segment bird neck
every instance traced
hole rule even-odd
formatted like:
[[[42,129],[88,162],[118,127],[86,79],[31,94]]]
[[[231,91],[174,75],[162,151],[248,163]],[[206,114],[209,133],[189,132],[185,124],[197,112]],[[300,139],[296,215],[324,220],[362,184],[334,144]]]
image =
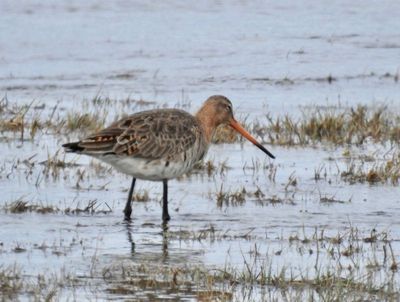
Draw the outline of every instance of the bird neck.
[[[204,107],[199,110],[195,116],[195,117],[202,129],[204,134],[205,140],[206,138],[207,143],[210,143],[216,128],[215,120],[210,116],[212,116],[207,108]]]

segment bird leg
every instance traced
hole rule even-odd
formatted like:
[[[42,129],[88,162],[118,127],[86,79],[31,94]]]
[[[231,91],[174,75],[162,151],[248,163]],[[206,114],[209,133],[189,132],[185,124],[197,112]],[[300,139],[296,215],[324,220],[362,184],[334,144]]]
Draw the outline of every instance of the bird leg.
[[[132,197],[135,184],[136,180],[136,178],[133,178],[132,181],[128,196],[128,197],[124,211],[125,216],[125,220],[130,220],[132,211],[132,207],[131,205],[132,201]]]
[[[169,180],[165,179],[163,181],[163,206],[162,217],[163,223],[169,222],[170,218],[168,211],[168,181]]]

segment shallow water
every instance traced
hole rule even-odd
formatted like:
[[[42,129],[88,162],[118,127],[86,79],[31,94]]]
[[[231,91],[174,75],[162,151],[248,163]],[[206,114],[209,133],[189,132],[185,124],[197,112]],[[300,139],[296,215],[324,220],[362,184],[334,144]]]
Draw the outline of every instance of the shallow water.
[[[227,3],[204,1],[200,4],[183,4],[178,1],[149,3],[142,1],[120,1],[108,4],[93,0],[84,3],[74,2],[31,1],[17,6],[13,1],[1,1],[2,18],[0,88],[6,92],[10,100],[29,102],[33,99],[48,101],[79,102],[86,97],[91,98],[98,93],[118,98],[130,95],[173,105],[187,98],[196,107],[209,95],[217,93],[226,95],[236,102],[240,112],[249,113],[256,111],[264,104],[272,112],[293,111],[293,106],[312,104],[351,104],[381,102],[397,104],[400,92],[392,77],[399,71],[398,57],[400,50],[399,20],[392,13],[400,9],[400,4],[394,1],[382,1],[377,5],[373,3],[333,1],[327,6],[311,1],[301,3],[247,2],[238,1]],[[338,80],[329,85],[325,79],[330,75]]]
[[[99,95],[119,99],[142,99],[154,102],[143,108],[175,106],[194,112],[210,94],[224,94],[233,100],[237,116],[262,119],[268,114],[275,115],[287,113],[296,116],[311,106],[344,107],[364,104],[373,107],[384,104],[397,113],[399,109],[400,90],[398,85],[400,48],[400,19],[393,13],[400,10],[400,4],[392,0],[375,3],[334,1],[326,5],[311,1],[296,4],[283,2],[237,1],[226,3],[207,1],[199,3],[122,1],[106,3],[94,0],[83,3],[79,1],[32,1],[18,4],[13,1],[0,1],[0,90],[10,104],[45,104],[45,113],[58,104],[58,115],[80,107],[84,100]],[[273,162],[248,143],[211,146],[207,159],[216,162],[217,169],[210,176],[204,171],[170,182],[170,210],[172,219],[166,231],[161,225],[161,183],[138,181],[136,189],[140,192],[149,191],[150,201],[134,203],[133,221],[130,225],[123,222],[122,212],[130,179],[113,171],[96,170],[89,158],[67,155],[66,161],[75,161],[78,165],[62,169],[54,176],[44,177],[41,163],[56,152],[68,137],[41,134],[33,141],[20,142],[15,134],[3,133],[0,149],[3,156],[0,165],[0,204],[3,208],[18,199],[60,209],[55,213],[42,214],[34,213],[13,214],[3,209],[0,213],[0,267],[18,265],[25,276],[34,278],[37,274],[65,271],[81,279],[97,279],[96,297],[121,299],[131,297],[114,295],[105,290],[111,286],[99,278],[102,270],[116,263],[143,263],[176,266],[182,263],[217,268],[228,265],[242,270],[259,253],[258,263],[268,263],[275,274],[287,266],[293,274],[315,274],[312,268],[318,260],[328,269],[337,265],[353,265],[354,259],[331,259],[328,247],[317,254],[315,242],[303,244],[289,238],[308,238],[323,230],[326,236],[346,235],[351,228],[358,228],[361,242],[375,229],[377,233],[389,232],[395,256],[399,262],[400,210],[398,187],[390,185],[349,184],[340,179],[340,173],[350,163],[342,156],[344,149],[326,145],[313,148],[267,146],[278,157]],[[366,266],[376,255],[383,256],[382,242],[374,246],[362,243],[363,252],[357,258],[361,275],[367,271]],[[218,191],[233,193],[247,190],[245,201],[218,205]],[[370,144],[367,148],[354,148],[353,153],[379,154],[381,160],[390,147]],[[110,121],[122,111],[140,110],[132,104],[122,107],[117,102],[108,108]],[[91,200],[96,200],[96,213],[64,214],[65,209],[85,208]],[[327,176],[316,182],[314,172],[322,167]],[[79,289],[77,296],[90,300],[91,294]],[[337,202],[321,203],[321,197],[333,198]],[[265,195],[259,199],[253,195],[259,188]],[[290,177],[297,179],[295,187],[287,184]],[[86,172],[78,185],[78,170]],[[33,157],[31,166],[22,161]],[[185,298],[196,299],[191,292]],[[270,176],[276,167],[276,177]],[[225,161],[228,168],[221,170]]]

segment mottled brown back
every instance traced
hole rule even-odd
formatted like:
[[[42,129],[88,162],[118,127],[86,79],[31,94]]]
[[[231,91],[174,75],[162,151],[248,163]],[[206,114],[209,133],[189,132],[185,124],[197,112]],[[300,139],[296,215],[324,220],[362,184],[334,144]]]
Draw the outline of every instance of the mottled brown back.
[[[125,155],[150,159],[169,158],[173,158],[177,155],[189,149],[195,144],[196,138],[201,137],[201,129],[195,117],[184,111],[176,109],[158,109],[141,112],[131,115],[116,122],[97,133],[86,138],[79,142],[75,143],[76,151],[88,154],[108,154]]]

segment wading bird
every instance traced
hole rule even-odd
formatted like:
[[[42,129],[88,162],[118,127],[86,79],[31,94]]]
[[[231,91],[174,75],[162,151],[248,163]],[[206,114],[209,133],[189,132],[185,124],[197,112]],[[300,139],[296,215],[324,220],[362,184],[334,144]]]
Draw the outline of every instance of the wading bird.
[[[125,219],[129,220],[132,212],[131,201],[136,179],[163,181],[163,203],[162,218],[164,223],[171,219],[168,212],[168,180],[178,177],[190,171],[196,163],[204,157],[208,149],[215,131],[218,126],[225,124],[230,126],[272,158],[275,158],[272,154],[252,137],[233,117],[232,104],[227,97],[216,95],[208,98],[198,112],[194,116],[182,110],[174,109],[157,109],[135,113],[114,123],[101,131],[79,141],[62,145],[67,151],[91,156],[111,165],[119,171],[133,177],[124,211]]]

